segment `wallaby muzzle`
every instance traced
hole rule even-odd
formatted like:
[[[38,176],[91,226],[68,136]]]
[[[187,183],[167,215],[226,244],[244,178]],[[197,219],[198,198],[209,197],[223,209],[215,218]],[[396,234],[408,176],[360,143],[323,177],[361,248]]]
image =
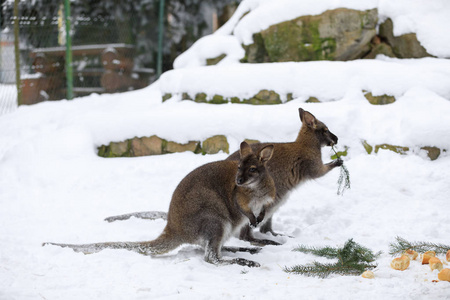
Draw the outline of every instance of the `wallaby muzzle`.
[[[338,143],[338,137],[332,133],[330,132],[328,132],[328,136],[327,137],[328,141],[328,145],[326,146],[333,146]]]

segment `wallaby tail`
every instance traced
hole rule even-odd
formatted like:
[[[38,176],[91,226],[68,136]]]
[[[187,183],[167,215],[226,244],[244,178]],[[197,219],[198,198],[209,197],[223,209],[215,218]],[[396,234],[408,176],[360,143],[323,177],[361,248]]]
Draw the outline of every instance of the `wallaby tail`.
[[[167,212],[157,211],[147,211],[143,212],[137,212],[120,215],[114,216],[112,216],[105,218],[105,221],[110,222],[125,220],[129,219],[132,217],[143,219],[147,219],[152,220],[160,219],[167,220]]]
[[[81,252],[85,254],[90,254],[99,252],[105,249],[124,249],[136,252],[140,254],[147,255],[154,255],[163,254],[168,252],[174,249],[183,243],[179,240],[171,238],[164,233],[156,239],[152,241],[138,242],[106,242],[102,243],[80,244],[74,244],[52,243],[51,242],[43,243],[42,246],[50,245],[59,246],[65,248],[70,248],[76,252]]]

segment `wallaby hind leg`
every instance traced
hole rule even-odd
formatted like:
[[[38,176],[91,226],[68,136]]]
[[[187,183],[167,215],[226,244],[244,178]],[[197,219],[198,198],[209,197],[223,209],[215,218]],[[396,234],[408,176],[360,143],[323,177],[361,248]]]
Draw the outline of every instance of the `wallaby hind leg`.
[[[222,257],[219,251],[220,247],[216,245],[216,242],[206,244],[205,255],[205,261],[213,264],[220,265],[236,264],[249,267],[260,267],[260,264],[257,262],[241,258],[227,259],[222,258]]]
[[[204,222],[208,225],[204,232],[205,248],[205,253],[204,260],[207,262],[218,265],[237,264],[244,266],[253,267],[258,267],[261,265],[259,263],[241,258],[227,259],[223,259],[221,254],[222,246],[224,239],[224,233],[225,231],[222,224],[212,221],[214,222]]]
[[[222,249],[222,251],[230,252],[234,253],[239,252],[247,252],[251,254],[255,254],[259,253],[262,249],[261,247],[239,247],[227,246],[223,246]]]
[[[247,225],[246,225],[241,229],[239,237],[242,240],[250,242],[253,245],[257,246],[276,245],[280,245],[282,244],[275,241],[274,241],[266,239],[259,239],[254,237],[252,231],[251,227]]]

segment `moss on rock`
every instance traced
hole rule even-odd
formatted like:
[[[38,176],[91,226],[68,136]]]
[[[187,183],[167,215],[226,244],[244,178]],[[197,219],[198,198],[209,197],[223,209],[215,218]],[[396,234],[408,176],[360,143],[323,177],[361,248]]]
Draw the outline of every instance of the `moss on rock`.
[[[309,103],[321,103],[321,101],[317,98],[312,96],[310,97],[304,102]]]
[[[333,10],[327,11],[320,15],[310,16],[302,16],[296,19],[273,25],[259,33],[253,35],[254,43],[245,47],[246,53],[246,61],[252,63],[298,61],[329,60],[348,60],[361,58],[371,50],[370,41],[376,35],[377,9],[362,11],[341,8]]]
[[[371,92],[367,93],[365,93],[364,96],[371,104],[376,105],[384,105],[394,103],[396,100],[397,99],[393,96],[388,95],[384,94],[379,96],[373,96]]]
[[[223,54],[219,55],[220,56],[214,58],[210,58],[206,59],[206,65],[210,66],[211,65],[215,65],[219,63],[220,61],[226,57],[226,54]]]
[[[195,96],[195,100],[193,101],[200,103],[206,103],[207,101],[207,95],[204,93],[197,93]]]
[[[368,144],[366,140],[364,140],[363,139],[362,144],[368,154],[371,154],[373,150],[373,147],[372,146]]]
[[[375,154],[376,152],[377,154],[380,149],[393,151],[393,152],[404,155],[409,151],[409,148],[407,147],[393,145],[387,144],[382,144],[380,145],[376,145],[375,148]]]
[[[228,103],[228,99],[227,101],[223,96],[219,95],[217,95],[217,94],[213,96],[211,100],[208,101],[208,103],[215,104],[221,104]]]
[[[167,93],[165,94],[164,94],[162,98],[162,102],[164,102],[168,100],[172,97],[172,94],[171,93]]]
[[[205,140],[202,144],[202,153],[205,154],[215,154],[221,151],[226,152],[224,153],[229,153],[229,145],[227,140],[225,136],[223,135],[216,135]]]

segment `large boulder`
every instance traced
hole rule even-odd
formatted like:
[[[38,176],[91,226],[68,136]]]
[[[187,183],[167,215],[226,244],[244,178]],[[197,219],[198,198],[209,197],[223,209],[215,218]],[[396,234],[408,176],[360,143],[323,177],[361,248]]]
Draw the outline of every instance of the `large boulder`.
[[[246,60],[251,63],[272,62],[330,60],[346,61],[361,58],[371,50],[371,40],[376,34],[376,27],[378,18],[377,9],[361,11],[343,8],[327,11],[320,15],[310,16],[304,16],[288,21],[273,25],[259,33],[254,35],[254,43],[246,47]]]
[[[396,57],[401,58],[418,58],[427,57],[431,56],[426,50],[419,42],[415,33],[410,33],[398,36],[394,36],[393,31],[393,23],[391,19],[387,19],[386,21],[379,25],[379,36],[384,40],[391,46],[394,53]]]

